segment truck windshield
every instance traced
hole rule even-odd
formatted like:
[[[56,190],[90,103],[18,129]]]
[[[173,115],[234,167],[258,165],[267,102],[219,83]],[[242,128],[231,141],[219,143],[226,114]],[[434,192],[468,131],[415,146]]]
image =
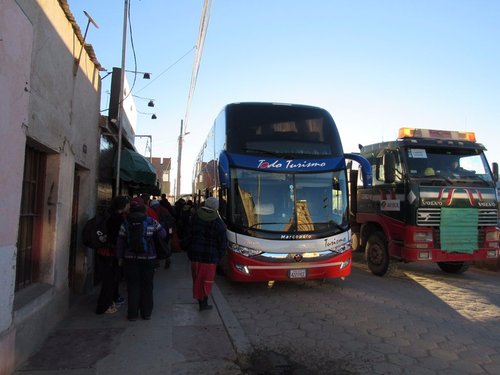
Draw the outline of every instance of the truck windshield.
[[[339,228],[347,228],[347,197],[345,171],[319,173],[295,174],[283,173],[263,172],[238,168],[233,168],[231,174],[231,189],[234,193],[231,199],[231,221],[237,226],[273,232],[309,232],[331,230]]]
[[[481,151],[468,149],[430,148],[412,148],[410,147],[406,149],[407,170],[410,176],[419,178],[424,177],[441,177],[450,180],[467,180],[476,179],[480,181],[492,182],[493,180],[486,159]]]

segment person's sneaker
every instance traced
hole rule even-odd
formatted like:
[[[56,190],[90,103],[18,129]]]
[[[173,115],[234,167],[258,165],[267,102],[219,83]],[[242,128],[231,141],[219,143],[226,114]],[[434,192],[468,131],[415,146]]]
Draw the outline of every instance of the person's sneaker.
[[[103,313],[108,314],[113,314],[117,312],[119,310],[113,305],[111,306]]]
[[[210,310],[214,307],[213,306],[208,304],[204,304],[200,306],[199,310],[202,311],[206,310]]]
[[[124,304],[125,300],[124,298],[120,296],[120,297],[117,298],[114,302],[115,305],[120,306],[123,304]]]
[[[212,309],[213,307],[212,305],[208,304],[208,298],[204,298],[206,299],[199,301],[199,311],[208,310]]]

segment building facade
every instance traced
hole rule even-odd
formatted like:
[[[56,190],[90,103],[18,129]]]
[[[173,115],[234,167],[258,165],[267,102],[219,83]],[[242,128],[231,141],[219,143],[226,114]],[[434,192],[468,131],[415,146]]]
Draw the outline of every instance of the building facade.
[[[81,229],[89,217],[93,216],[95,209],[100,137],[100,66],[90,45],[84,46],[82,34],[73,17],[65,0],[0,0],[0,104],[0,153],[2,182],[0,240],[0,374],[8,374],[21,362],[27,359],[65,315],[69,306],[69,294],[86,291],[93,286],[93,253],[81,244]]]
[[[155,168],[159,181],[159,187],[162,193],[166,194],[167,197],[171,197],[173,199],[171,195],[171,184],[170,180],[171,164],[171,158],[167,158],[153,157],[152,159],[152,163]]]

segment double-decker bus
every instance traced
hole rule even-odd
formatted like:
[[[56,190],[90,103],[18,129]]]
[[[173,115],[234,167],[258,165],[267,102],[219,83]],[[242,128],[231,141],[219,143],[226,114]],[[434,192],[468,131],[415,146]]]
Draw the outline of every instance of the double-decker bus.
[[[363,179],[369,186],[371,179],[371,167],[367,160],[358,155],[344,154],[342,144],[334,120],[326,110],[313,106],[267,103],[236,103],[225,106],[217,117],[197,158],[194,169],[193,194],[200,201],[209,196],[219,197],[219,213],[226,224],[229,243],[227,255],[221,266],[224,272],[231,280],[242,282],[266,281],[270,283],[283,280],[335,278],[349,276],[351,269],[351,234],[349,225],[348,194],[346,171],[346,158],[356,160],[365,174]]]

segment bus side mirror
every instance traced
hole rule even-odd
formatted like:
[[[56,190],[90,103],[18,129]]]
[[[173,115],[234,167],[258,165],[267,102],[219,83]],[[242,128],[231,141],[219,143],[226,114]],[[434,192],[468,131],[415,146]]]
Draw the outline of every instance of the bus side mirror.
[[[492,162],[493,176],[494,180],[496,183],[499,179],[499,176],[498,163],[494,162],[493,164]]]
[[[383,160],[384,168],[384,173],[385,183],[394,183],[395,179],[395,155],[392,153],[386,153],[384,156]]]
[[[355,161],[361,166],[362,179],[364,188],[371,188],[373,184],[373,180],[372,169],[370,162],[364,157],[359,154],[349,153],[344,154],[344,156],[347,159]]]

